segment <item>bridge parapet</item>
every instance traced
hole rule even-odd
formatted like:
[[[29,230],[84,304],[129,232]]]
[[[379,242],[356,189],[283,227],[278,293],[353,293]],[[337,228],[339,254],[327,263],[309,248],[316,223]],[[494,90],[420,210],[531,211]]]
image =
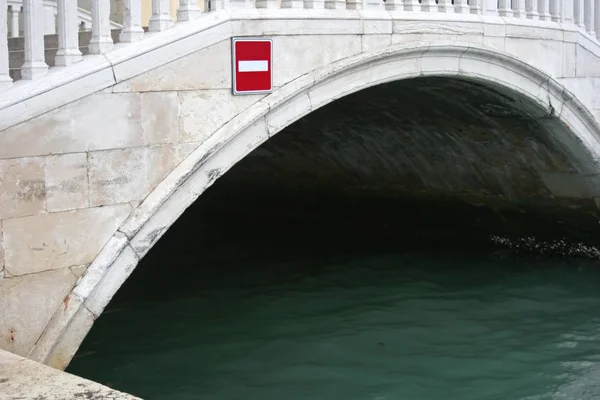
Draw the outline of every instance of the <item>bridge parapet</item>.
[[[600,35],[600,5],[599,0],[417,0],[207,0],[202,5],[196,0],[180,0],[176,21],[172,20],[169,11],[169,0],[152,0],[152,12],[147,33],[141,26],[141,14],[142,0],[128,0],[122,2],[124,19],[119,41],[125,45],[140,41],[146,36],[167,30],[177,23],[193,20],[205,14],[221,10],[266,9],[361,10],[388,11],[402,18],[425,13],[432,19],[439,20],[444,14],[453,21],[472,20],[481,15],[510,19],[513,25],[519,20],[539,20],[552,24],[573,25],[596,41]],[[58,35],[58,50],[54,60],[46,60],[44,48],[45,20],[48,8],[46,2],[23,0],[21,18],[21,8],[15,6],[15,0],[10,2],[0,1],[0,86],[5,90],[14,86],[9,73],[9,50],[7,38],[22,33],[25,38],[24,61],[21,70],[22,79],[28,81],[39,79],[47,75],[51,65],[63,67],[82,62],[78,33],[82,11],[77,6],[77,0],[58,0],[56,4],[56,31]],[[110,0],[99,0],[94,2],[91,14],[92,35],[88,51],[92,55],[109,53],[116,47],[110,32],[116,27],[110,20]],[[18,27],[20,17],[23,27]]]

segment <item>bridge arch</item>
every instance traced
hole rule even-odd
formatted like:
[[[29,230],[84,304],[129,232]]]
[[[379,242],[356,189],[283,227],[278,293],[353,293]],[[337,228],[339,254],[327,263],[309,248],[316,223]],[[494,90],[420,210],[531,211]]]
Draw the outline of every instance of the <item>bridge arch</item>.
[[[522,99],[521,105],[552,131],[557,132],[554,138],[568,154],[579,175],[597,174],[600,151],[600,126],[592,115],[577,99],[552,77],[512,56],[491,49],[470,44],[416,42],[396,45],[345,59],[300,77],[260,100],[227,123],[195,150],[153,190],[109,241],[56,313],[33,349],[30,358],[63,369],[73,356],[93,323],[141,259],[183,212],[213,183],[239,161],[267,140],[294,122],[313,111],[343,97],[367,88],[390,82],[421,77],[443,77],[464,79],[479,82]]]

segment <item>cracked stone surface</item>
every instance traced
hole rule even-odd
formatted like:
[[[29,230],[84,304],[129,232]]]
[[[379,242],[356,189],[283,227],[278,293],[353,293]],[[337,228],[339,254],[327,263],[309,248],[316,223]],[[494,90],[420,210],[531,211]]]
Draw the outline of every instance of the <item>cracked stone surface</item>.
[[[117,391],[102,385],[35,362],[5,351],[0,350],[0,391],[2,400],[24,400],[28,399],[37,400],[59,400],[76,399],[99,400],[132,400],[140,398],[121,392]]]

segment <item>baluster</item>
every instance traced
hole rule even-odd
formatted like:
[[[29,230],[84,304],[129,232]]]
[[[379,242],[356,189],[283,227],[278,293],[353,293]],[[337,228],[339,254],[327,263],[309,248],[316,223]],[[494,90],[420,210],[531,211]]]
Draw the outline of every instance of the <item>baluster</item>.
[[[114,47],[110,29],[110,22],[109,18],[110,14],[110,5],[109,0],[92,0],[92,35],[89,46],[89,50],[90,54],[102,54],[110,50]]]
[[[467,6],[467,0],[454,0],[454,8],[457,13],[465,13],[469,11],[473,14],[479,15],[483,14],[483,8],[481,4],[481,0],[471,0]]]
[[[522,18],[520,19],[526,18],[525,5],[525,0],[512,0],[512,6],[513,16],[516,18]]]
[[[12,80],[9,74],[9,60],[8,43],[7,20],[8,8],[7,4],[7,0],[0,0],[0,88],[4,88],[8,87],[12,84]]]
[[[77,0],[57,0],[57,8],[58,50],[55,59],[55,65],[60,66],[66,66],[83,60],[82,54],[79,49],[77,8]]]
[[[180,0],[179,5],[177,12],[177,21],[188,21],[197,18],[202,14],[202,10],[199,8],[197,0]],[[257,2],[257,8],[258,6],[258,0]],[[140,19],[141,21],[141,14]]]
[[[598,38],[600,41],[600,0],[595,0],[594,9],[595,9],[594,18],[594,23],[597,40]]]
[[[454,8],[452,2],[452,0],[439,0],[438,3],[438,8],[439,12],[446,13],[454,12]]]
[[[538,7],[539,19],[542,20],[549,21],[551,20],[549,6],[549,0],[538,0]]]
[[[574,23],[579,27],[583,29],[585,29],[584,19],[583,15],[584,5],[584,0],[574,0]]]
[[[8,6],[8,15],[9,31],[10,37],[19,37],[19,21],[20,7],[13,5]]]
[[[304,3],[304,7],[307,9],[324,9],[325,7],[325,0],[305,0]]]
[[[123,27],[119,36],[119,41],[128,43],[137,41],[143,38],[144,32],[141,26],[142,17],[141,12],[142,7],[141,0],[124,0],[123,5]],[[180,18],[178,9],[178,19]]]
[[[584,0],[584,21],[587,32],[591,35],[595,37],[595,32],[594,28],[595,20],[594,14],[595,10],[594,5],[594,0]]]
[[[49,66],[45,63],[44,46],[44,10],[42,1],[34,0],[23,0],[24,43],[24,63],[21,69],[22,78],[28,80],[36,79],[46,74]]]
[[[177,13],[177,21],[187,21],[195,19],[202,15],[202,11],[198,5],[198,0],[180,0],[180,4]]]
[[[281,0],[281,8],[287,8],[300,9],[304,8],[304,1],[302,0]],[[360,9],[360,0],[355,0],[353,1],[358,1],[359,7]],[[350,0],[349,0],[348,7],[349,9],[350,5]]]
[[[539,15],[537,10],[538,0],[526,0],[526,17],[529,19],[539,19]]]
[[[379,10],[384,11],[386,5],[383,0],[363,0],[363,9],[368,10]]]
[[[404,0],[404,11],[420,11],[420,5],[418,1],[419,0]]]
[[[550,0],[549,8],[551,19],[551,20],[555,22],[559,22],[561,19],[559,0]]]
[[[484,2],[484,12],[482,12],[486,15],[490,15],[497,16],[498,14],[498,0],[483,0]]]
[[[342,9],[346,9],[346,1],[344,0],[325,0],[325,9],[338,9],[338,10]],[[275,7],[277,7],[277,1],[275,1]]]
[[[430,12],[437,12],[438,10],[437,3],[433,0],[422,0],[421,3],[421,11]]]
[[[256,0],[255,3],[255,7],[258,8],[279,8],[278,0]],[[326,3],[327,0],[325,0]],[[326,5],[325,8],[327,8]]]
[[[361,0],[346,0],[346,9],[353,10],[359,10],[362,8],[362,4]],[[283,3],[284,1],[289,2],[294,2],[298,0],[282,0],[282,9],[283,7]],[[402,0],[395,0],[398,1],[404,1]],[[294,8],[292,7],[287,7],[290,8]]]
[[[254,4],[252,0],[211,0],[211,5],[214,5],[214,8],[211,9],[211,11],[225,9],[229,9],[236,8],[234,9],[247,8],[253,8]],[[303,2],[304,6],[302,7],[306,8],[306,4],[307,3]],[[324,0],[316,0],[320,1],[324,3]],[[324,8],[324,6],[320,8]]]
[[[385,10],[387,11],[402,10],[402,0],[386,0],[385,3]],[[443,1],[447,1],[445,0],[440,0],[440,2]]]
[[[149,22],[148,30],[151,32],[157,32],[162,31],[172,26],[174,23],[170,16],[170,0],[152,0],[152,15]]]
[[[574,22],[574,6],[572,2],[574,0],[561,0],[561,22],[567,24],[573,24]]]
[[[510,17],[514,14],[513,13],[511,6],[511,0],[499,0],[498,8],[498,12],[500,16],[506,17]]]

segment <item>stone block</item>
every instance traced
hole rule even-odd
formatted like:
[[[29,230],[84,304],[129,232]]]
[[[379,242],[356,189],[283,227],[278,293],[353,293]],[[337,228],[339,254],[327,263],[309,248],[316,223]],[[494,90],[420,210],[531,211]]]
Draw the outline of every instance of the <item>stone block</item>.
[[[95,317],[89,310],[82,306],[77,309],[76,313],[72,318],[66,327],[56,347],[54,347],[48,357],[44,361],[45,364],[56,369],[61,370],[66,368],[89,331],[93,325]]]
[[[173,143],[178,140],[179,132],[179,126],[178,122],[179,112],[179,100],[177,92],[149,92],[140,94],[141,100],[141,125],[144,142],[147,145]]]
[[[433,43],[437,42],[454,43],[472,43],[480,45],[483,44],[484,36],[480,33],[468,33],[468,31],[463,34],[456,34],[448,35],[440,33],[434,33],[430,32],[422,33],[394,33],[392,36],[392,44],[400,43],[421,42],[428,42]]]
[[[586,49],[582,46],[578,44],[576,50],[576,77],[587,77],[600,76],[600,59],[594,54]]]
[[[260,14],[256,12],[258,10],[248,10],[253,19],[248,19],[249,15],[239,15],[234,16],[231,22],[231,26],[232,36],[258,36],[276,33],[275,37],[291,37],[305,35],[302,39],[302,42],[309,37],[308,35],[322,35],[326,36],[345,35],[357,35],[363,33],[363,26],[361,17],[354,12],[344,13],[338,12],[337,16],[327,9],[295,9],[293,19],[283,17],[275,18],[260,18]],[[245,10],[243,14],[249,14]],[[262,10],[258,11],[262,14]]]
[[[127,204],[84,209],[20,218],[15,218],[3,221],[6,271],[12,275],[16,276],[48,270],[83,265],[91,262],[116,230],[124,221],[131,212],[131,206]]]
[[[460,73],[468,77],[477,78],[481,76],[490,77],[497,82],[501,87],[505,87],[509,81],[512,90],[519,90],[535,99],[538,95],[542,81],[536,82],[529,79],[517,72],[511,70],[499,60],[492,58],[486,60],[475,54],[471,55],[471,51],[468,51],[460,57]]]
[[[179,123],[180,131],[180,142],[203,142],[227,122],[254,103],[264,97],[264,95],[233,96],[230,90],[208,90],[204,91],[187,91],[179,93],[181,107]]]
[[[100,315],[111,300],[113,296],[133,271],[137,265],[139,260],[135,253],[129,246],[125,246],[123,250],[113,262],[107,270],[98,284],[85,302],[86,308],[96,315]]]
[[[87,157],[87,153],[73,153],[47,157],[45,166],[46,184],[46,207],[49,212],[63,211],[88,207],[88,188]]]
[[[393,23],[390,14],[383,10],[382,11],[376,10],[362,10],[361,14],[363,18],[363,36],[367,36],[373,34],[391,34],[393,29]]]
[[[3,238],[2,221],[0,221],[0,280],[4,278],[5,277],[5,273],[4,269],[5,265],[4,254],[4,243]]]
[[[591,112],[594,117],[599,124],[600,122],[600,109],[596,109],[598,110],[592,110]]]
[[[310,89],[308,94],[310,99],[312,108],[316,109],[344,96],[348,95],[360,90],[383,82],[387,82],[395,80],[413,78],[421,75],[421,70],[422,55],[427,49],[427,47],[423,47],[418,44],[405,44],[401,46],[409,50],[414,49],[414,53],[407,54],[405,58],[397,58],[392,61],[374,64],[355,73],[338,75],[331,79],[327,79],[324,73],[322,76],[326,78]]]
[[[310,99],[307,93],[303,93],[288,101],[271,111],[267,116],[267,126],[269,135],[271,136],[277,133],[311,111],[311,104]]]
[[[61,400],[71,399],[140,400],[137,398],[99,384],[62,371],[4,351],[0,351],[0,391],[3,395],[3,399],[14,399]]]
[[[394,20],[393,25],[393,30],[394,36],[405,37],[411,41],[411,35],[432,35],[436,38],[459,41],[464,41],[462,38],[466,36],[476,36],[483,37],[484,33],[484,25],[480,22],[474,22],[434,21],[418,21],[410,20]]]
[[[560,79],[561,83],[565,86],[566,89],[575,95],[578,100],[591,110],[600,109],[600,78],[596,77],[584,78],[586,77],[581,77],[577,78],[566,78]]]
[[[562,41],[524,38],[506,37],[505,42],[505,51],[519,59],[530,64],[535,67],[553,76],[562,76],[563,70],[562,61]]]
[[[193,23],[180,24],[178,28],[163,32],[151,40],[139,41],[106,54],[113,66],[114,77],[117,83],[123,82],[181,58],[188,56],[199,50],[230,39],[231,35],[231,27],[228,21],[229,14],[212,13],[203,15],[204,21],[197,20]],[[131,57],[132,53],[137,55]],[[202,61],[201,67],[205,65]]]
[[[56,344],[62,336],[66,328],[71,322],[75,316],[83,306],[83,302],[78,296],[73,293],[74,289],[63,299],[63,304],[59,306],[36,343],[28,356],[29,359],[40,362],[44,362],[51,353]]]
[[[175,90],[222,89],[231,89],[231,40],[226,40],[200,50],[140,75],[134,77],[113,87],[114,92],[137,92]]]
[[[386,47],[391,45],[391,41],[392,35],[390,34],[375,34],[371,35],[361,35],[362,41],[361,47],[363,52],[367,51],[371,51]]]
[[[562,77],[576,77],[577,59],[577,44],[573,43],[563,42],[562,47],[563,51],[562,62]]]
[[[12,218],[17,217],[40,214],[45,212],[46,191],[45,186],[44,159],[39,157],[29,158],[0,160],[0,219]]]
[[[514,38],[516,37],[525,39],[542,40],[562,41],[564,36],[562,29],[559,29],[559,24],[548,24],[543,22],[532,20],[528,20],[524,25],[521,19],[520,24],[508,23],[506,25],[506,34],[507,38],[511,37]],[[512,22],[516,20],[508,20]]]
[[[92,206],[116,204],[143,200],[148,194],[181,160],[183,154],[176,146],[166,145],[151,147],[141,147],[117,150],[110,150],[90,153],[89,160],[90,203]]]
[[[421,59],[421,70],[423,75],[452,75],[454,76],[458,75],[459,65],[460,60],[459,57],[448,57],[442,53],[437,52],[430,55],[426,52]]]
[[[139,146],[143,144],[141,125],[140,98],[139,94],[123,94],[97,93],[47,113],[6,130],[0,136],[0,159],[42,155],[83,152],[91,150],[107,149]]]
[[[51,79],[41,79],[29,81],[22,80],[19,85],[15,85],[12,90],[0,91],[0,131],[32,119],[46,112],[73,102],[114,84],[113,66],[103,57],[93,57],[73,65],[68,68],[57,68],[53,70]]]
[[[29,353],[56,311],[61,305],[63,301],[76,282],[77,278],[68,267],[51,271],[0,280],[0,324],[0,348],[27,357]]]
[[[273,38],[273,55],[274,59],[273,70],[273,78],[274,86],[279,87],[295,79],[304,74],[330,64],[344,58],[360,53],[362,45],[361,35],[313,35],[309,36],[304,36],[301,41],[294,36],[278,36]]]
[[[505,50],[505,38],[503,37],[488,36],[484,36],[483,41],[483,46],[504,52]]]

